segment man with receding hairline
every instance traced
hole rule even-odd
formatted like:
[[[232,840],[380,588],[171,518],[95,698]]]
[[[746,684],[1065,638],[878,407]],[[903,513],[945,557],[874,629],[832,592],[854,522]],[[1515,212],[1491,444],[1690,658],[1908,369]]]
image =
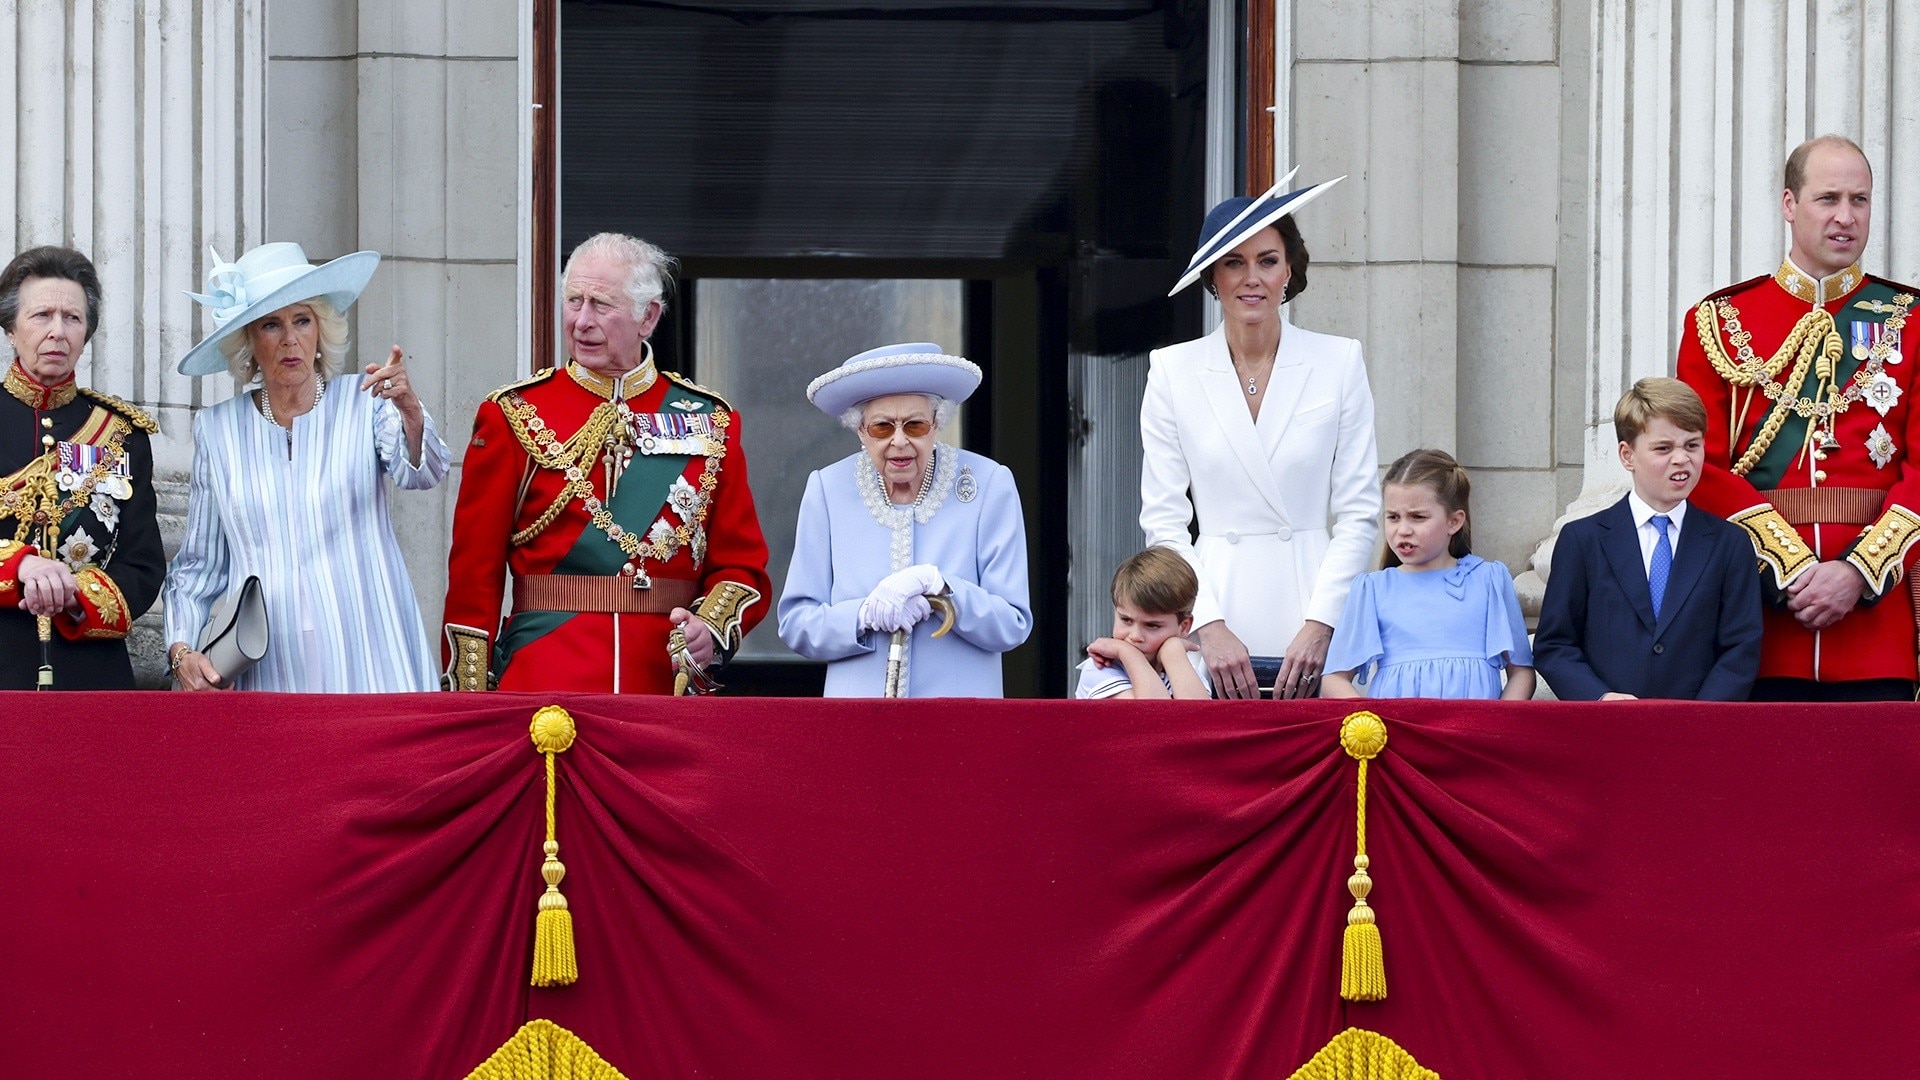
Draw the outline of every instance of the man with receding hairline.
[[[1683,327],[1676,374],[1699,392],[1708,408],[1707,463],[1693,501],[1748,530],[1769,600],[1755,700],[1912,700],[1917,675],[1915,611],[1906,581],[1920,538],[1920,412],[1911,395],[1920,327],[1910,336],[1903,330],[1919,290],[1865,273],[1859,264],[1869,236],[1873,194],[1872,168],[1857,143],[1827,134],[1798,145],[1786,162],[1780,208],[1792,234],[1788,254],[1776,272],[1714,292],[1693,309]]]

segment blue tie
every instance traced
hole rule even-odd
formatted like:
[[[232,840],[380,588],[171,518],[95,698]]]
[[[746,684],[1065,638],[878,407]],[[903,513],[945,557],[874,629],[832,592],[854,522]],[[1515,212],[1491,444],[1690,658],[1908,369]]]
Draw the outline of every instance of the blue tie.
[[[1672,566],[1673,552],[1668,532],[1670,521],[1668,515],[1658,514],[1650,519],[1659,534],[1652,556],[1649,571],[1649,585],[1653,611],[1655,618],[1659,617]]]

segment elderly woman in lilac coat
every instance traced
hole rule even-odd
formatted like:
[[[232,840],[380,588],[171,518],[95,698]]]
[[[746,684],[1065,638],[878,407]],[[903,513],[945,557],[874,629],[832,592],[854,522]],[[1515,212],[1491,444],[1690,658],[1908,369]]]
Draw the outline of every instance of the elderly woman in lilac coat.
[[[883,696],[887,677],[890,638],[895,631],[910,631],[899,685],[903,697],[1001,697],[1001,654],[1025,642],[1032,625],[1023,516],[1010,470],[981,455],[939,443],[937,434],[981,381],[980,368],[929,343],[884,346],[855,356],[808,386],[808,399],[856,433],[863,449],[810,475],[799,514],[794,551],[778,609],[779,637],[797,653],[828,664],[825,692],[828,697]],[[955,611],[952,631],[935,638],[940,622],[932,598],[944,598]]]

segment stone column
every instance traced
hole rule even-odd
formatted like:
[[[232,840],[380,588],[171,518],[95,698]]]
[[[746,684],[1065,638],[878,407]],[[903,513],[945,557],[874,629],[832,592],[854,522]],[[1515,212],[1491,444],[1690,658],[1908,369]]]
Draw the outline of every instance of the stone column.
[[[1276,139],[1278,147],[1291,146],[1300,184],[1346,175],[1348,179],[1301,214],[1300,225],[1312,256],[1308,291],[1290,305],[1292,320],[1310,329],[1357,338],[1363,342],[1378,413],[1382,462],[1418,446],[1455,446],[1456,328],[1458,305],[1460,23],[1454,5],[1421,0],[1385,0],[1370,4],[1290,3],[1277,13],[1281,25],[1292,27],[1292,64],[1279,93],[1289,100],[1291,139]]]
[[[1866,269],[1900,279],[1912,279],[1920,253],[1920,214],[1897,197],[1920,167],[1920,72],[1893,39],[1894,0],[1752,0],[1739,4],[1676,3],[1672,0],[1593,0],[1586,29],[1590,50],[1585,242],[1566,247],[1566,257],[1591,252],[1592,276],[1586,291],[1583,466],[1585,482],[1561,521],[1597,511],[1626,489],[1611,424],[1611,408],[1624,389],[1641,376],[1670,374],[1686,311],[1711,289],[1776,269],[1788,235],[1779,210],[1784,159],[1793,146],[1814,135],[1837,132],[1860,141],[1874,167],[1876,196]],[[1534,569],[1544,575],[1551,556],[1551,536],[1534,554]]]

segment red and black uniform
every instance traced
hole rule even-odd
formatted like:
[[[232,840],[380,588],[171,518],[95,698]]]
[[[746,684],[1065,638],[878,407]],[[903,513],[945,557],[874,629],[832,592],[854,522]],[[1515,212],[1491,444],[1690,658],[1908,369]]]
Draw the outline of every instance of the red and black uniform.
[[[15,360],[6,371],[0,402],[0,564],[0,689],[33,689],[42,658],[35,617],[20,608],[19,565],[30,554],[66,563],[78,582],[76,608],[52,618],[51,665],[56,689],[134,689],[135,679],[124,641],[132,623],[153,605],[165,576],[165,555],[157,522],[149,436],[158,428],[142,411],[113,397],[80,388],[71,379],[51,388],[35,381]]]
[[[1707,407],[1706,470],[1691,500],[1747,529],[1775,603],[1766,614],[1760,676],[1821,681],[1916,680],[1916,619],[1905,582],[1920,535],[1920,412],[1913,393],[1920,335],[1902,331],[1919,290],[1865,274],[1856,265],[1823,280],[1806,274],[1787,261],[1774,276],[1753,279],[1709,296],[1693,309],[1682,333],[1676,374],[1699,393]],[[1809,631],[1785,608],[1781,589],[1819,562],[1844,560],[1865,576],[1869,589],[1860,606],[1824,631]]]
[[[616,382],[574,364],[495,391],[480,407],[466,455],[453,528],[445,615],[449,680],[458,689],[483,689],[495,675],[499,689],[670,694],[675,675],[667,647],[672,607],[686,607],[712,628],[719,651],[729,654],[766,613],[768,553],[750,492],[738,415],[714,393],[672,374],[660,375],[649,361]],[[512,612],[499,618],[512,574]]]

